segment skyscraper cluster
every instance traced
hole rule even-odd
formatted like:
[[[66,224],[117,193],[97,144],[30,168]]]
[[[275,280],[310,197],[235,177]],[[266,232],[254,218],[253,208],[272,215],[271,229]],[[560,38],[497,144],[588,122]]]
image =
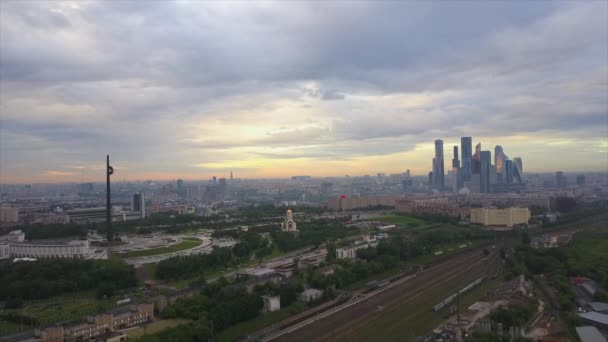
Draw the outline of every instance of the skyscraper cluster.
[[[515,184],[522,184],[523,167],[521,157],[515,157],[511,161],[504,151],[503,147],[499,145],[494,147],[494,160],[492,160],[492,152],[488,150],[483,151],[480,142],[475,147],[475,152],[472,151],[472,137],[461,137],[460,158],[459,157],[459,146],[453,146],[454,155],[452,161],[452,167],[451,172],[452,178],[451,187],[454,192],[456,192],[463,188],[467,188],[472,192],[476,192],[487,193],[492,192],[496,185],[508,186]],[[429,175],[429,181],[434,189],[438,191],[445,191],[445,180],[443,140],[437,139],[435,142],[435,153],[432,163],[432,171]]]

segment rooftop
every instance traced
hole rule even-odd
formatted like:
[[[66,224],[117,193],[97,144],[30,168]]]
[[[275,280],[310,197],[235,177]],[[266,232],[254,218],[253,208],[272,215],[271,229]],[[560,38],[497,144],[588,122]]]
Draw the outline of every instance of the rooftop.
[[[580,317],[589,321],[600,323],[600,324],[608,326],[608,314],[606,314],[595,312],[585,312],[587,313],[583,313],[579,314]]]
[[[258,277],[260,277],[274,274],[276,270],[269,268],[249,268],[239,272],[241,274]]]
[[[600,302],[591,302],[589,304],[593,311],[600,312],[604,312],[608,313],[608,303]]]
[[[582,342],[605,342],[607,341],[605,337],[601,334],[597,328],[592,326],[584,326],[582,327],[576,327],[576,331],[581,341]]]
[[[318,289],[312,288],[305,290],[300,294],[309,295],[313,295],[318,294],[323,292],[323,291]]]

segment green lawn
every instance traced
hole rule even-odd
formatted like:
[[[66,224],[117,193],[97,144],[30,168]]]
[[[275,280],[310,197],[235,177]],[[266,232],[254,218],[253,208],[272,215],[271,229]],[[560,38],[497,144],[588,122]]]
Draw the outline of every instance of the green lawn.
[[[167,282],[166,281],[165,285],[178,289],[182,289],[190,286],[190,283],[194,281],[194,280],[198,278],[193,278],[189,279],[184,279],[175,281]]]
[[[147,335],[158,333],[165,329],[170,328],[189,323],[191,320],[183,319],[168,319],[164,320],[159,320],[143,326],[132,329],[126,330],[126,332],[130,340],[131,339],[138,338]]]
[[[85,292],[60,296],[45,300],[31,302],[27,304],[20,310],[23,315],[29,316],[38,319],[42,325],[57,322],[70,321],[83,319],[87,316],[104,310],[112,306],[113,302],[110,300],[98,300],[94,298],[94,293],[90,292]]]
[[[21,325],[16,323],[0,320],[0,336],[11,334],[26,330],[31,329],[30,327],[25,325]]]
[[[173,245],[166,247],[162,247],[128,252],[119,254],[124,258],[137,257],[157,255],[170,253],[184,250],[193,248],[201,245],[202,241],[198,239],[185,239],[178,244]]]
[[[113,306],[113,301],[109,300],[100,301],[94,298],[94,293],[90,291],[82,292],[63,295],[48,299],[26,302],[23,308],[14,310],[6,310],[6,312],[14,312],[19,314],[37,319],[42,326],[54,323],[63,322],[68,322],[84,320],[88,316],[105,310]],[[0,321],[0,335],[12,333],[32,328],[30,327],[4,321]]]
[[[144,264],[143,267],[145,269],[146,273],[150,275],[154,280],[155,278],[156,271],[158,264],[156,263],[150,263],[148,264]]]
[[[240,337],[259,330],[264,327],[280,321],[304,311],[307,307],[305,304],[297,302],[289,306],[278,311],[263,314],[260,316],[251,320],[240,323],[225,330],[218,334],[217,341],[233,341]]]
[[[414,217],[403,215],[385,215],[383,216],[379,216],[370,218],[370,220],[378,221],[387,223],[391,224],[408,225],[413,224],[418,225],[422,225],[427,223],[425,221]]]

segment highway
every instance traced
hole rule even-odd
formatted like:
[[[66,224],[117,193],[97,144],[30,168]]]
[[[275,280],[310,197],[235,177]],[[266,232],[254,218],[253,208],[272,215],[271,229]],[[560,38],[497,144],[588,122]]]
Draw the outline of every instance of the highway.
[[[467,272],[484,274],[491,265],[498,262],[498,255],[494,253],[487,257],[483,256],[482,251],[479,249],[455,256],[422,272],[417,273],[416,276],[404,281],[398,281],[396,285],[379,291],[375,295],[371,293],[357,302],[345,304],[339,307],[317,315],[309,319],[289,327],[261,339],[263,341],[287,341],[291,342],[304,341],[322,341],[336,338],[340,334],[346,333],[378,312],[378,307],[383,307],[383,310],[389,310],[393,307],[401,305],[421,296],[441,285]]]

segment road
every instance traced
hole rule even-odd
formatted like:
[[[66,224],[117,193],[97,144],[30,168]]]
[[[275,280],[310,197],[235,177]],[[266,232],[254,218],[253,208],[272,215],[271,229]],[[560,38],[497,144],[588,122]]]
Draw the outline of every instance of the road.
[[[132,265],[137,268],[145,264],[156,263],[169,258],[177,256],[182,256],[211,253],[214,245],[221,247],[229,247],[237,243],[232,239],[215,239],[205,238],[199,246],[184,250],[174,252],[155,255],[137,257],[127,258],[124,259],[127,263]]]
[[[454,257],[423,272],[417,273],[415,277],[389,288],[374,295],[370,295],[357,302],[347,304],[319,315],[262,339],[264,341],[287,341],[291,342],[304,341],[321,341],[333,339],[356,328],[357,326],[364,325],[364,321],[377,313],[380,306],[385,311],[424,295],[430,291],[462,274],[469,272],[482,274],[490,264],[496,262],[498,257],[496,252],[487,257],[483,257],[481,250],[474,250]]]

